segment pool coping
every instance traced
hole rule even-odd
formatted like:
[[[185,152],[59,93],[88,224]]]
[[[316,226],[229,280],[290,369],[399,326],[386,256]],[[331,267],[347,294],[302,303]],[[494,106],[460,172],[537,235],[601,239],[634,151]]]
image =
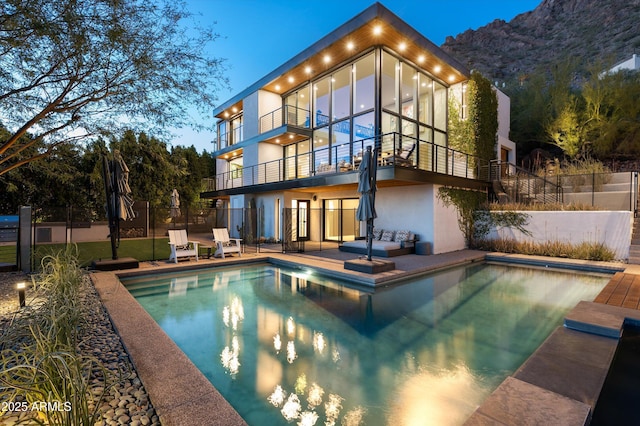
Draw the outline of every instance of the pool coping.
[[[175,265],[159,264],[130,271],[96,272],[90,275],[95,287],[146,389],[163,425],[188,425],[195,424],[226,425],[247,425],[244,420],[131,295],[120,281],[119,277],[144,275],[150,273],[184,271],[209,267],[264,262],[301,268],[312,268],[339,279],[347,274],[349,279],[359,284],[376,288],[407,277],[484,259],[489,261],[525,264],[527,257],[533,261],[529,265],[567,269],[572,265],[572,269],[594,272],[593,264],[600,263],[598,272],[624,271],[625,265],[600,262],[586,262],[545,258],[544,266],[537,257],[491,253],[459,252],[429,266],[407,271],[400,270],[377,277],[353,271],[340,271],[339,262],[310,256],[302,264],[303,257],[282,255],[273,253],[213,262],[192,262]],[[540,377],[540,363],[534,362],[548,352],[547,344],[564,327],[559,327],[528,360],[485,401],[468,420],[467,424],[483,424],[487,421],[500,424],[522,424],[522,420],[536,418],[540,419],[561,418],[564,424],[585,424],[576,421],[581,418],[588,419],[590,415],[588,404],[526,380],[529,369]],[[591,302],[582,302],[566,316],[573,319],[564,325],[571,332],[586,335],[581,351],[590,350],[593,339],[589,336],[614,341],[613,352],[617,343],[617,339],[584,331],[593,323],[598,323],[589,306],[582,304]],[[616,310],[621,308],[609,307],[603,314],[609,322],[609,329],[622,326],[630,313]],[[599,361],[602,382],[596,392],[599,393],[613,356],[603,355]]]

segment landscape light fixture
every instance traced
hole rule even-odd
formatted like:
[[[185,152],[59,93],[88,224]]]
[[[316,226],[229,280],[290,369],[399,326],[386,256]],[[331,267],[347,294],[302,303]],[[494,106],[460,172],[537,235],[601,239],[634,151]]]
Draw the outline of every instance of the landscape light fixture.
[[[26,283],[24,282],[18,282],[17,285],[18,294],[19,298],[19,306],[24,308],[26,303],[25,299]]]

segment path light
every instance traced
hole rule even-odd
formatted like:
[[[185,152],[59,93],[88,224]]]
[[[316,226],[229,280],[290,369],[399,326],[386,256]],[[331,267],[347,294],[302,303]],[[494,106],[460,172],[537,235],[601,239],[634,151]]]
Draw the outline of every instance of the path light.
[[[18,294],[19,298],[19,306],[24,308],[26,303],[25,300],[26,282],[18,282],[17,285]]]

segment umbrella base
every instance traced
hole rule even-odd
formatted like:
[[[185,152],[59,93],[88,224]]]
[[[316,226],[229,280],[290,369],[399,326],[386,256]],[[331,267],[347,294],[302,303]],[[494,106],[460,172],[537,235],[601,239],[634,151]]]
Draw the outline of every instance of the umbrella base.
[[[391,271],[395,269],[395,262],[386,260],[380,260],[376,259],[371,261],[364,259],[357,259],[353,260],[349,260],[344,262],[344,269],[356,271],[365,273],[374,274],[384,272]]]
[[[131,257],[124,257],[119,259],[97,260],[92,261],[92,269],[100,271],[110,271],[128,269],[135,269],[139,267],[139,261]]]

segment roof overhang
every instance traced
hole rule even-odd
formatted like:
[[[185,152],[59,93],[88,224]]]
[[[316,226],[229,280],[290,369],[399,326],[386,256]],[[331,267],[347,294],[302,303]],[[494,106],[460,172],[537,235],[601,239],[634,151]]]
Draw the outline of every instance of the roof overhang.
[[[212,112],[215,117],[223,118],[230,109],[239,105],[245,97],[259,90],[265,90],[280,94],[285,93],[304,82],[313,79],[339,64],[376,46],[385,46],[447,85],[455,84],[467,80],[469,76],[469,70],[413,28],[379,3],[375,3],[365,10],[249,87],[221,105]]]

